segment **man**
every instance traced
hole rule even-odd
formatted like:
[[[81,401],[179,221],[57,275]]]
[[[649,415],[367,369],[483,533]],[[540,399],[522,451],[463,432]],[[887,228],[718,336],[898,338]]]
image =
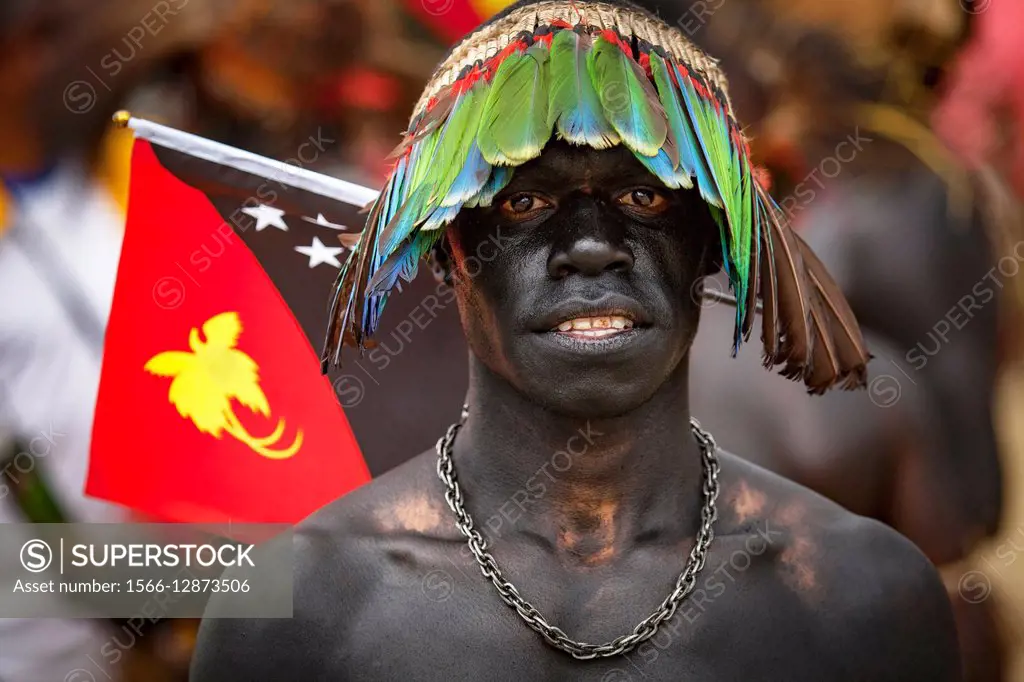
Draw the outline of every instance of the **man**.
[[[419,255],[432,250],[437,270],[451,283],[471,352],[467,411],[430,452],[426,452],[312,516],[297,528],[294,619],[204,622],[192,671],[194,680],[629,680],[958,680],[958,658],[949,604],[934,568],[911,543],[881,524],[852,515],[824,498],[717,449],[710,435],[688,419],[688,353],[701,314],[694,285],[721,267],[737,295],[736,346],[751,332],[759,297],[766,361],[814,391],[864,385],[867,353],[848,307],[815,257],[778,217],[755,177],[721,77],[713,63],[667,25],[631,5],[591,2],[517,3],[460,43],[433,77],[418,105],[393,173],[339,282],[325,360],[336,359],[342,343],[368,347],[390,288],[398,277],[412,278]]]

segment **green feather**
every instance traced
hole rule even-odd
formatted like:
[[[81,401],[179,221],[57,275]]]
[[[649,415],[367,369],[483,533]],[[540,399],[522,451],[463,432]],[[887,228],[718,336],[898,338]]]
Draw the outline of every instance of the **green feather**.
[[[744,176],[749,176],[749,171],[740,159],[739,152],[732,143],[726,118],[722,108],[700,97],[689,80],[682,79],[683,95],[706,160],[723,203],[729,230],[729,257],[734,267],[733,280],[738,289],[737,294],[742,298],[745,294],[749,279],[750,246],[753,229],[750,211],[752,206],[750,181],[744,182]]]
[[[672,79],[666,63],[662,57],[653,51],[650,55],[651,68],[668,123],[668,134],[666,144],[671,140],[677,151],[677,180],[683,188],[688,189],[693,187],[692,177],[703,175],[709,178],[699,146],[681,101],[679,93]]]
[[[475,138],[483,108],[482,103],[486,98],[488,90],[484,81],[480,81],[467,92],[462,95],[442,128],[441,137],[430,160],[424,182],[433,188],[429,204],[438,203],[445,198],[461,171]]]
[[[440,139],[441,134],[440,129],[431,133],[414,146],[409,165],[409,180],[403,189],[403,200],[407,200],[422,184],[429,172],[431,166],[430,161]]]
[[[666,114],[652,85],[641,67],[617,45],[598,35],[588,56],[588,68],[594,86],[599,95],[607,119],[627,147],[640,154],[650,157],[656,156],[665,143],[668,131]]]
[[[596,149],[605,149],[619,144],[620,138],[605,118],[602,105],[588,70],[587,57],[594,43],[589,35],[582,35],[571,30],[560,30],[553,36],[550,52],[550,83],[547,125],[551,127],[557,124],[557,130],[563,139],[573,144],[589,146]]]
[[[551,127],[547,123],[548,95],[548,49],[539,43],[522,53],[514,53],[506,58],[497,69],[482,113],[477,141],[484,159],[491,165],[519,165],[539,156],[551,135]]]

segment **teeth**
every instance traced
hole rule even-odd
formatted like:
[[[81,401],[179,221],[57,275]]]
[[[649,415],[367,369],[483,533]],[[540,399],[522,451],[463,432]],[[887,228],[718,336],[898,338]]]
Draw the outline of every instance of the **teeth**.
[[[600,337],[609,335],[633,328],[633,321],[623,316],[603,316],[599,317],[583,317],[565,321],[558,325],[557,330],[561,332],[579,332],[581,336],[592,337]]]

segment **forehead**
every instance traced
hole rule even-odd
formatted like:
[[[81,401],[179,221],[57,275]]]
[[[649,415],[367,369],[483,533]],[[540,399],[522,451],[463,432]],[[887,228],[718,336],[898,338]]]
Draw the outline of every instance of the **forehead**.
[[[661,181],[643,166],[629,149],[622,146],[599,150],[584,146],[572,145],[560,140],[553,140],[547,144],[539,157],[515,169],[510,186],[519,188],[523,185],[547,184],[549,189],[556,189],[562,186],[584,184],[597,187],[612,187],[641,184],[661,186]]]

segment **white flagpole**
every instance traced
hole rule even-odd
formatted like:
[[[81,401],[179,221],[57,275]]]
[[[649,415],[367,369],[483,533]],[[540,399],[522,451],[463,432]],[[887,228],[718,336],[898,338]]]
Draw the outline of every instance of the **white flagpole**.
[[[361,208],[376,199],[378,191],[307,169],[285,163],[207,139],[150,121],[134,117],[128,111],[118,111],[113,118],[118,127],[132,129],[136,137],[192,156],[286,184]]]

